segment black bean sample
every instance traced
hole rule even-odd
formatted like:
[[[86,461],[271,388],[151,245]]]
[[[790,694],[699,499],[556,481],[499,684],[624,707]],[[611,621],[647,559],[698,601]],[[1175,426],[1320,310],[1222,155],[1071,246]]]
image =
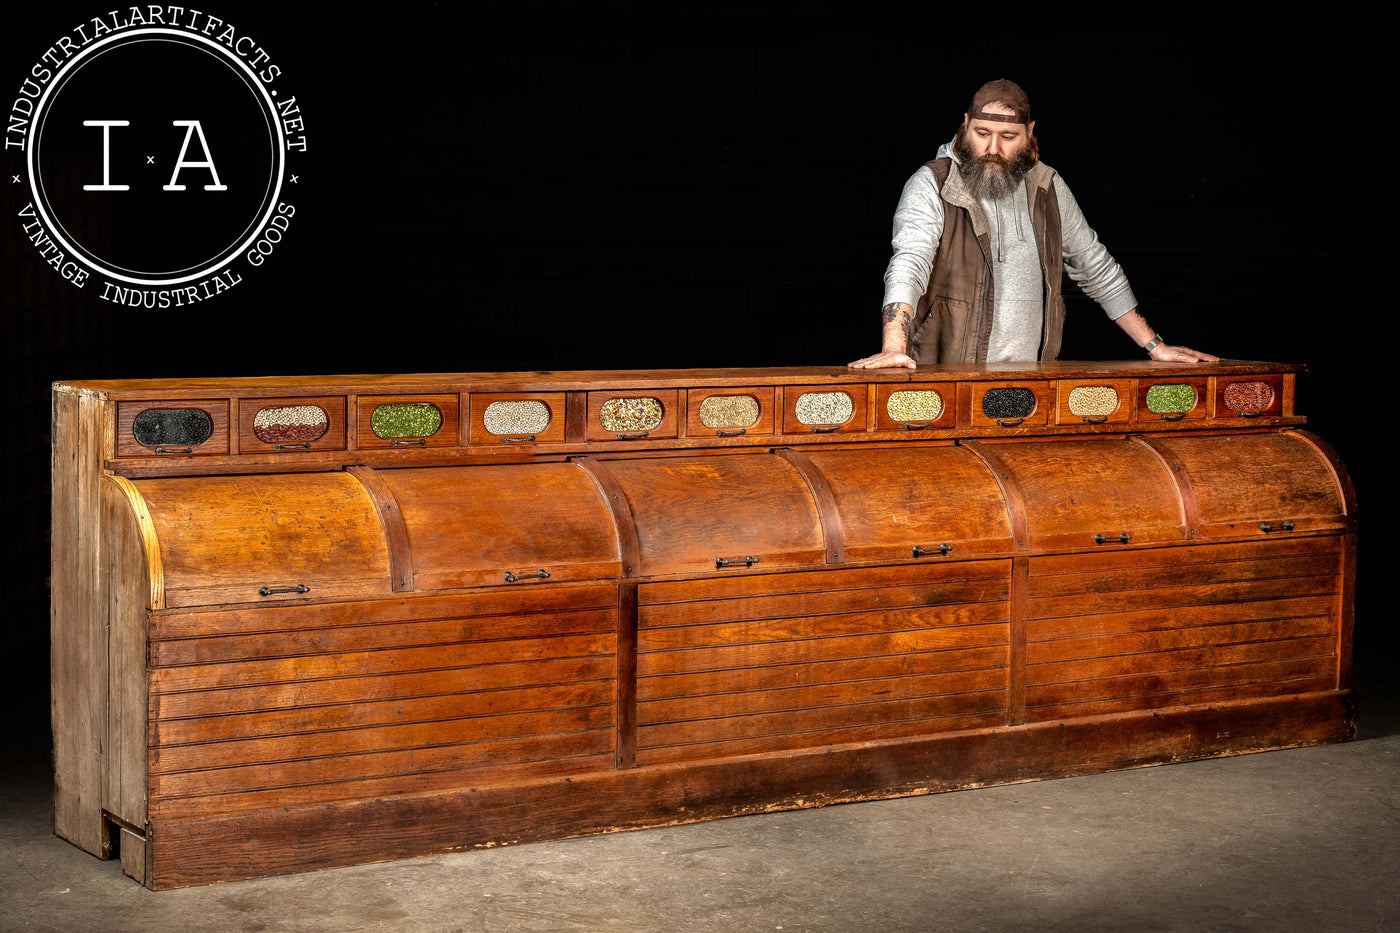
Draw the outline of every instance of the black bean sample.
[[[145,446],[193,446],[201,444],[208,440],[212,433],[212,420],[205,411],[197,409],[149,409],[138,414],[133,425],[133,432],[138,442]]]
[[[987,417],[995,419],[1004,419],[1023,418],[1032,414],[1035,408],[1035,396],[1031,390],[1023,388],[995,388],[987,391],[983,397],[982,410]]]

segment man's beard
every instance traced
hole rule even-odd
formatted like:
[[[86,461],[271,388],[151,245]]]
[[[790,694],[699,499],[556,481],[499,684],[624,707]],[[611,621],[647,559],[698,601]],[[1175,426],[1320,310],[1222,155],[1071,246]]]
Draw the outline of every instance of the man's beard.
[[[959,157],[958,169],[967,189],[977,199],[1000,200],[1012,192],[1035,164],[1035,159],[1031,154],[1031,146],[1025,145],[1011,161],[996,155],[977,157],[963,134],[959,133],[954,143],[954,152]]]

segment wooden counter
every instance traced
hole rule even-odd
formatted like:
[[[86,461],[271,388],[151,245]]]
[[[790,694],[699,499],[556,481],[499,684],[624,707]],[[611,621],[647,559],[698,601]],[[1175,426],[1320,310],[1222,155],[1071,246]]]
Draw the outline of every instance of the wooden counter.
[[[1293,408],[1298,367],[1268,364],[1054,364],[868,372],[820,368],[75,382],[54,385],[53,634],[56,832],[155,889],[547,838],[1096,771],[1346,739],[1355,727],[1349,692],[1356,508],[1346,472]]]

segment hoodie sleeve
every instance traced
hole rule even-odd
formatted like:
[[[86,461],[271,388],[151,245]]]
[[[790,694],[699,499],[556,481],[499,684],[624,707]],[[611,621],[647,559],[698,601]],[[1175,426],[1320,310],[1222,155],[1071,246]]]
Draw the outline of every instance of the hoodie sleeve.
[[[1062,240],[1064,266],[1071,279],[1092,299],[1102,307],[1110,319],[1116,319],[1137,306],[1137,301],[1122,268],[1099,240],[1096,233],[1087,223],[1076,201],[1060,175],[1056,173],[1053,180],[1061,217]]]
[[[914,308],[926,289],[942,231],[944,218],[943,204],[932,172],[925,164],[905,184],[894,215],[892,240],[893,252],[884,276],[884,305],[902,301]]]

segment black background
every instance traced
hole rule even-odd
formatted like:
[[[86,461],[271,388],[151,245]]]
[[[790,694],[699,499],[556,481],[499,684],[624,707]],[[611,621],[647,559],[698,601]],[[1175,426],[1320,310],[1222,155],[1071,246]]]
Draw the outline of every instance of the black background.
[[[1396,334],[1380,301],[1376,271],[1393,265],[1383,224],[1392,194],[1394,65],[1378,56],[1389,19],[1369,21],[1365,36],[1318,23],[1195,28],[1165,17],[1129,30],[1032,30],[1032,19],[855,4],[399,3],[321,13],[230,1],[207,9],[258,40],[283,70],[275,85],[302,105],[309,147],[283,197],[298,208],[287,242],[228,295],[176,312],[126,310],[63,283],[22,237],[16,215],[29,196],[11,156],[0,179],[0,239],[5,437],[3,645],[12,674],[3,687],[30,708],[47,691],[48,387],[51,380],[132,377],[839,364],[876,350],[890,217],[904,180],[952,135],[973,89],[996,76],[1020,81],[1032,98],[1043,159],[1062,173],[1101,238],[1127,270],[1146,317],[1169,339],[1229,358],[1305,362],[1298,407],[1349,466],[1370,531],[1383,527],[1391,498],[1371,451],[1393,430],[1384,381]],[[13,15],[0,34],[0,87],[7,103],[46,46],[105,7],[52,3]],[[1369,533],[1361,550],[1356,648],[1362,676],[1392,678],[1384,659],[1398,641],[1382,608],[1383,543]],[[1063,359],[1138,359],[1134,345],[1071,285]]]

